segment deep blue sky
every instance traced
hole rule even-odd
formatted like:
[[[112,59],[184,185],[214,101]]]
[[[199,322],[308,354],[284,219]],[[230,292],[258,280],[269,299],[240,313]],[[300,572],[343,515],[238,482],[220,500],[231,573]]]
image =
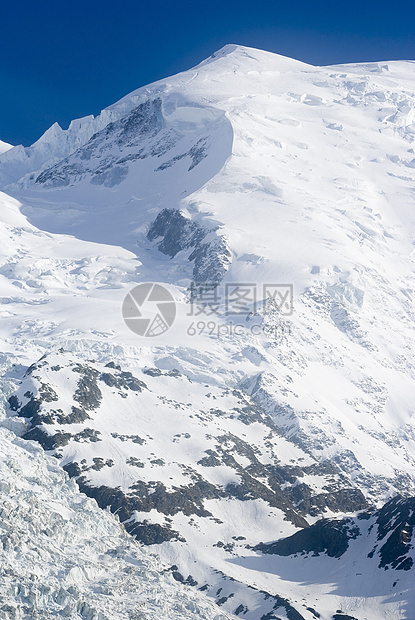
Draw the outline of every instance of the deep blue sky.
[[[352,0],[345,2],[310,0],[181,0],[163,1],[121,0],[117,2],[105,0],[25,0],[4,0],[0,15],[0,139],[15,144],[30,145],[56,120],[65,128],[71,119],[95,113],[140,86],[193,66],[227,43],[235,43],[268,50],[313,64],[328,64],[376,60],[415,59],[415,3],[408,0],[384,3],[380,0]]]

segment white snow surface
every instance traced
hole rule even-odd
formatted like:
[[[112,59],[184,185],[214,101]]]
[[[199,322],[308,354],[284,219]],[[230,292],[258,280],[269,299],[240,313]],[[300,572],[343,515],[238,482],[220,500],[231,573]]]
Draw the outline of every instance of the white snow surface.
[[[0,140],[0,154],[1,154],[12,148],[13,148],[12,145],[9,144]]]
[[[8,370],[2,382],[8,395],[16,388],[24,367],[61,347],[82,359],[95,359],[100,365],[113,361],[126,369],[177,369],[202,388],[221,385],[244,390],[269,414],[288,439],[295,439],[313,460],[334,462],[372,504],[380,504],[396,493],[414,494],[415,435],[414,426],[415,364],[414,307],[415,63],[409,61],[318,67],[246,47],[229,45],[193,69],[137,90],[93,118],[78,119],[65,131],[55,124],[30,148],[12,147],[0,155],[0,314],[0,339]],[[225,239],[232,258],[224,283],[253,283],[260,292],[263,284],[294,284],[294,313],[287,317],[274,310],[258,317],[271,329],[258,336],[250,332],[244,316],[239,334],[187,336],[187,290],[193,267],[187,247],[170,259],[145,237],[150,225],[164,208],[181,210],[187,218]],[[178,305],[178,319],[166,337],[149,341],[130,332],[122,320],[121,307],[126,293],[138,282],[167,283]],[[264,566],[253,574],[250,566],[236,573],[240,581],[293,601],[310,596],[326,620],[341,606],[337,599],[327,603],[327,582],[284,578],[280,565]],[[408,618],[402,604],[394,605],[376,586],[373,606],[360,589],[346,591],[347,612],[360,618]],[[200,538],[196,536],[186,544],[165,543],[157,548],[166,562],[192,565]],[[239,518],[253,528],[266,511],[246,505]],[[281,515],[275,514],[269,524],[270,539],[289,533]],[[36,455],[50,477],[60,476],[38,449]],[[76,518],[94,507],[71,488],[75,502],[85,502]],[[7,434],[6,450],[30,450]],[[20,422],[7,417],[10,432],[23,433]],[[106,527],[118,528],[109,517],[99,513]],[[229,328],[229,319],[223,314],[213,320]],[[117,430],[118,414],[107,424]],[[166,385],[166,399],[176,396]],[[342,572],[332,583],[345,578]]]

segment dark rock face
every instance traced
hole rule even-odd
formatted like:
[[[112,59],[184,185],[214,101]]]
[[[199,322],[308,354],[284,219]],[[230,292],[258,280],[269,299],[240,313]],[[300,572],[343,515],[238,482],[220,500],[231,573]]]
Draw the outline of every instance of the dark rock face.
[[[415,524],[415,498],[404,498],[396,497],[387,503],[379,512],[376,522],[378,529],[378,536],[379,546],[384,541],[378,552],[380,557],[379,567],[385,569],[392,568],[398,570],[410,570],[413,566],[413,560],[408,554],[412,548],[412,540]]]
[[[162,239],[158,245],[159,251],[173,258],[179,251],[193,247],[199,244],[204,238],[207,235],[208,231],[195,222],[186,218],[181,211],[172,209],[163,209],[151,225],[147,235],[147,237],[151,242],[160,237]]]
[[[41,399],[35,399],[32,394],[29,400],[24,406],[19,409],[14,409],[20,417],[29,418],[33,418],[38,412],[40,408],[41,403]],[[9,403],[10,405],[10,400]]]
[[[198,585],[198,582],[190,575],[185,579],[183,575],[178,571],[178,568],[175,564],[168,569],[166,570],[170,571],[174,579],[179,582],[182,583],[195,587]],[[206,585],[199,588],[199,590],[204,591],[208,588],[207,587]]]
[[[11,410],[16,412],[21,406],[21,404],[18,399],[15,395],[12,395],[8,400],[9,405]]]
[[[87,144],[79,149],[73,154],[58,164],[42,172],[34,183],[52,187],[67,186],[75,182],[88,173],[91,175],[91,183],[108,187],[112,187],[122,182],[128,174],[127,162],[151,156],[151,152],[143,148],[137,152],[137,147],[156,137],[163,127],[163,119],[161,111],[161,99],[158,98],[141,103],[125,117],[115,122],[111,122],[102,130],[92,136]],[[110,154],[111,149],[116,144],[121,152],[133,148],[135,152],[123,157]],[[171,139],[165,141],[165,151],[171,147]]]
[[[77,477],[81,475],[82,471],[77,463],[73,462],[69,463],[65,464],[67,465],[63,465],[63,469],[67,472],[70,477]]]
[[[298,532],[292,536],[275,542],[270,544],[260,544],[255,548],[263,553],[287,556],[299,553],[312,553],[317,556],[320,553],[325,553],[329,556],[338,558],[342,556],[348,548],[348,540],[357,538],[360,534],[359,528],[353,523],[352,519],[346,519],[339,521],[323,519],[312,526]]]
[[[217,237],[210,242],[201,244],[195,248],[189,257],[189,261],[194,261],[194,267],[193,276],[195,285],[207,283],[217,284],[221,281],[228,270],[232,260],[232,256],[224,237]]]
[[[142,381],[133,376],[131,372],[124,372],[120,370],[118,374],[115,375],[110,373],[102,373],[99,378],[110,387],[114,387],[120,390],[130,390],[140,392],[146,389],[146,384]]]
[[[288,600],[280,596],[276,595],[271,595],[266,592],[262,592],[266,600],[271,599],[275,601],[273,606],[273,610],[262,616],[260,620],[279,620],[279,616],[275,614],[277,614],[279,609],[284,609],[286,616],[289,620],[304,620],[304,617],[292,606]]]
[[[62,415],[58,415],[56,416],[58,424],[70,424],[81,423],[85,421],[91,417],[82,409],[78,407],[72,406],[71,410],[71,414],[66,416]],[[32,418],[32,425],[34,422]],[[44,418],[43,421],[47,421]]]
[[[299,507],[303,511],[314,516],[320,514],[326,508],[334,512],[348,512],[366,509],[367,503],[363,494],[359,489],[344,489],[322,493],[318,495],[313,495],[307,485],[299,484],[292,489],[290,493],[292,499]]]
[[[146,545],[157,544],[171,540],[179,540],[184,541],[180,534],[169,527],[158,524],[150,523],[146,521],[138,522],[129,520],[135,510],[142,510],[151,504],[154,508],[158,503],[156,498],[149,500],[148,493],[145,493],[144,497],[140,497],[139,493],[135,496],[128,496],[120,490],[105,486],[95,487],[89,485],[84,477],[81,476],[77,481],[80,491],[84,493],[89,497],[95,499],[100,507],[104,509],[109,507],[112,512],[117,514],[127,531],[139,541]],[[80,471],[79,467],[70,468],[66,467],[68,474],[73,473],[76,477]],[[163,495],[165,504],[170,504],[164,492],[157,496]],[[146,491],[144,484],[139,489]],[[174,506],[174,499],[171,505]]]
[[[145,545],[160,544],[167,541],[178,541],[185,542],[185,539],[176,531],[160,524],[144,523],[146,522],[139,523],[135,522],[130,524],[128,523],[124,525],[128,533],[135,537],[139,541]]]
[[[187,260],[194,262],[193,273],[194,282],[198,284],[209,283],[215,286],[222,280],[231,263],[231,254],[224,238],[216,235],[211,238],[217,229],[210,230],[187,218],[181,211],[173,209],[163,209],[151,225],[147,237],[151,242],[160,239],[157,248],[163,253],[173,258],[180,251],[193,249]]]
[[[154,100],[149,100],[139,105],[125,118],[118,122],[121,128],[117,141],[119,145],[136,145],[139,137],[146,136],[154,137],[161,129],[163,125],[163,119],[161,111],[161,99],[158,98]],[[114,130],[115,122],[112,128],[108,129],[108,133]],[[94,136],[92,136],[90,143],[94,141]]]
[[[339,558],[345,554],[349,547],[349,541],[364,535],[362,527],[367,528],[366,521],[371,523],[365,536],[375,538],[375,545],[367,556],[378,561],[377,568],[401,570],[407,571],[413,567],[413,560],[409,552],[413,549],[413,535],[415,523],[415,498],[402,498],[398,496],[390,500],[379,510],[362,513],[353,518],[346,518],[341,520],[323,519],[287,538],[269,544],[261,543],[254,548],[265,554],[274,554],[282,556],[311,553],[316,556],[322,553],[335,558]],[[339,619],[348,616],[339,614]]]
[[[96,370],[86,365],[75,365],[72,370],[80,374],[80,378],[78,382],[78,386],[73,398],[86,410],[93,410],[99,407],[102,399],[102,394],[98,386],[97,381],[99,374]]]
[[[190,171],[200,163],[207,155],[207,139],[200,139],[188,152],[175,156],[169,160],[160,165],[155,171],[160,171],[170,167],[175,163],[187,157],[191,162],[187,170]]]
[[[47,451],[54,450],[59,447],[67,445],[72,436],[70,433],[66,433],[58,432],[54,434],[50,434],[46,431],[36,426],[23,435],[23,439],[36,441]]]
[[[157,377],[162,375],[163,374],[161,370],[157,368],[145,368],[143,371],[143,373],[153,377]]]

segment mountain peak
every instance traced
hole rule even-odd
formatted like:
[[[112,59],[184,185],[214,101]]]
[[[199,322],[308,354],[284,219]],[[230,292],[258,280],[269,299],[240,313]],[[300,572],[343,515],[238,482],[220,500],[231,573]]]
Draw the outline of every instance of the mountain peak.
[[[239,67],[242,63],[251,69],[250,61],[261,66],[261,71],[266,70],[288,71],[297,69],[302,66],[307,67],[311,67],[301,61],[268,51],[258,49],[237,44],[226,44],[198,65],[199,68],[224,59],[229,60],[236,61]]]
[[[0,154],[7,151],[8,150],[9,150],[14,147],[13,146],[7,143],[0,140]]]

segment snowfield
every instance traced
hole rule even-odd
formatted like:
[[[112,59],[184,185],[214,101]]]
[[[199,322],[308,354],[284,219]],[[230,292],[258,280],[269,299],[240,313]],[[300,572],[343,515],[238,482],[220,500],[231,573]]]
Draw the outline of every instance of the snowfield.
[[[0,145],[0,326],[3,408],[2,433],[3,529],[27,544],[25,567],[16,545],[3,542],[1,617],[72,617],[225,618],[227,613],[252,620],[410,619],[413,606],[413,510],[415,450],[414,406],[415,64],[409,61],[318,67],[251,48],[228,45],[193,69],[135,91],[98,115],[75,120],[66,131],[55,124],[31,147]],[[166,333],[149,339],[129,330],[122,317],[123,299],[135,285],[154,281],[166,287],[176,302],[176,321]],[[193,283],[206,289],[204,306],[188,293]],[[152,557],[131,538],[151,545]],[[270,289],[278,292],[272,302],[266,296]],[[280,556],[269,549],[294,550]],[[308,533],[321,541],[314,549]]]

